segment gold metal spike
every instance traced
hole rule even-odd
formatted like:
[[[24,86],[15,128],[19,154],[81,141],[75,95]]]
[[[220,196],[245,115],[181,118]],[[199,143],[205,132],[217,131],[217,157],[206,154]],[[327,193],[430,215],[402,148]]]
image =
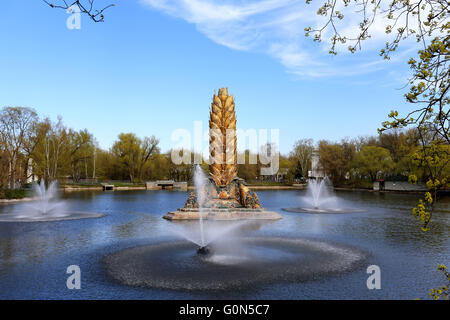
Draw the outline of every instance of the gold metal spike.
[[[210,132],[210,174],[217,186],[227,186],[237,175],[237,160],[236,145],[237,141],[236,134],[236,124],[235,105],[233,96],[228,94],[227,87],[219,89],[218,95],[214,94],[210,114],[210,120],[209,124]]]

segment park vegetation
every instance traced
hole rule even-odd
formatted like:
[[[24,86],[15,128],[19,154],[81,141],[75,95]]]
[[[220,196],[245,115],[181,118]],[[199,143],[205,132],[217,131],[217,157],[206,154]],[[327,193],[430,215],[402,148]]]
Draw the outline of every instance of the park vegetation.
[[[400,47],[401,43],[415,41],[418,45],[417,55],[408,60],[411,73],[405,98],[413,107],[409,113],[402,115],[393,109],[379,131],[380,135],[336,142],[321,141],[317,143],[321,169],[338,185],[359,186],[370,186],[371,181],[378,178],[407,179],[411,183],[425,182],[429,190],[411,212],[421,221],[421,229],[427,232],[439,191],[449,188],[450,139],[449,134],[450,42],[450,2],[441,0],[352,0],[322,0],[322,4],[316,13],[325,19],[323,25],[304,28],[305,36],[311,36],[315,42],[326,41],[329,45],[329,54],[336,55],[342,49],[355,53],[362,48],[364,42],[371,38],[373,29],[384,28],[387,42],[380,50],[380,56],[388,60]],[[23,108],[4,108],[1,115],[0,132],[0,191],[3,195],[24,185],[30,172],[29,168],[35,160],[36,174],[41,178],[57,179],[64,175],[76,182],[92,173],[92,178],[127,178],[132,182],[148,178],[171,177],[175,179],[189,179],[190,167],[186,165],[174,166],[169,159],[169,153],[162,155],[157,147],[158,141],[155,137],[140,139],[131,133],[121,134],[111,150],[102,150],[96,147],[94,138],[86,131],[77,132],[64,127],[60,118],[55,125],[46,119],[40,123],[34,110]],[[289,156],[280,156],[280,170],[284,171],[283,181],[294,181],[305,178],[310,167],[314,145],[312,140],[298,140]],[[43,0],[48,6],[67,10],[71,5],[76,5],[95,22],[104,22],[103,12],[115,4],[97,8],[93,0],[56,3]],[[448,298],[450,294],[450,276],[445,265],[439,265],[438,270],[444,274],[447,283],[439,288],[431,290],[430,295],[433,299]],[[239,175],[249,181],[261,179],[258,166],[242,164],[238,169]],[[351,29],[340,23],[349,19],[358,21],[356,34],[348,34]],[[247,159],[252,156],[248,150],[244,155]],[[148,145],[152,140],[153,146]]]
[[[315,42],[326,40],[329,45],[329,53],[335,55],[344,48],[353,53],[361,49],[364,43],[381,27],[385,29],[385,44],[380,50],[379,55],[387,60],[400,49],[402,44],[417,44],[417,54],[408,60],[411,73],[407,84],[408,90],[404,95],[411,107],[410,111],[403,115],[394,109],[388,116],[389,120],[385,121],[379,131],[380,133],[395,129],[413,127],[419,140],[419,146],[412,155],[413,163],[419,176],[412,171],[408,181],[415,183],[426,175],[426,183],[429,190],[412,211],[413,215],[420,220],[422,230],[426,232],[431,221],[439,191],[448,188],[450,179],[447,167],[450,158],[449,153],[450,135],[449,137],[450,112],[449,108],[450,70],[450,2],[443,0],[376,0],[372,1],[358,0],[323,0],[321,6],[316,13],[325,19],[323,25],[305,28],[305,36],[312,36]],[[432,299],[448,299],[450,295],[450,277],[446,267],[440,264],[437,269],[444,274],[447,284],[430,292]],[[349,20],[359,21],[355,28],[344,28],[341,22]],[[351,35],[348,30],[358,30]],[[305,0],[309,4],[312,0]]]
[[[190,181],[192,166],[188,164],[174,164],[171,160],[172,150],[161,152],[158,139],[154,136],[141,138],[132,133],[120,133],[110,149],[106,150],[100,148],[94,136],[86,129],[77,131],[66,126],[60,116],[55,122],[48,118],[40,119],[35,110],[22,107],[4,107],[0,112],[0,186],[3,196],[10,190],[23,189],[31,180],[59,181],[63,184],[89,185],[105,181],[120,181],[132,184],[155,180],[170,179],[177,181]],[[244,164],[238,164],[238,176],[253,184],[288,184],[305,182],[310,173],[313,153],[315,149],[320,158],[319,166],[321,171],[329,177],[335,185],[354,188],[371,188],[374,180],[382,179],[407,181],[413,179],[415,183],[426,182],[433,176],[421,166],[422,139],[416,129],[398,130],[389,131],[376,136],[345,139],[339,142],[322,140],[315,143],[310,139],[299,139],[289,154],[279,156],[279,173],[273,176],[261,176],[261,161],[250,165],[252,157],[258,159],[258,155],[252,154],[249,150],[243,151]],[[450,175],[450,163],[444,160],[428,159],[433,162],[434,175]],[[430,144],[430,148],[438,148],[434,144]],[[207,168],[206,161],[202,165]]]

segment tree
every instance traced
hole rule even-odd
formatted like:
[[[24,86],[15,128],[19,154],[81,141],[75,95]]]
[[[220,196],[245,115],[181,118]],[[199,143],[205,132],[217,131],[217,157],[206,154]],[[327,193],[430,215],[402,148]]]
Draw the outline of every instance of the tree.
[[[412,171],[416,169],[416,166],[412,166],[411,158],[410,155],[417,149],[419,142],[417,130],[413,128],[406,131],[398,129],[384,132],[379,135],[379,146],[388,149],[394,163],[393,174],[398,175],[403,175],[407,177]]]
[[[299,139],[294,145],[293,151],[291,151],[290,155],[297,163],[298,170],[301,174],[302,177],[308,177],[308,172],[311,167],[311,159],[314,148],[312,139]]]
[[[401,42],[411,37],[415,38],[421,48],[418,52],[418,59],[411,58],[408,62],[412,71],[412,75],[409,81],[410,89],[405,95],[407,101],[418,106],[402,118],[397,111],[393,111],[388,115],[392,120],[383,123],[380,132],[394,128],[401,128],[414,124],[419,128],[433,126],[435,135],[447,143],[450,143],[449,132],[449,119],[450,111],[448,107],[450,100],[448,93],[450,85],[450,56],[449,52],[450,42],[450,5],[448,1],[436,0],[391,0],[383,2],[379,0],[375,1],[355,0],[326,0],[316,13],[327,18],[325,24],[318,28],[306,27],[306,36],[313,35],[315,41],[321,42],[325,34],[329,34],[330,54],[336,54],[341,46],[346,46],[349,51],[353,53],[362,48],[362,43],[371,37],[371,31],[376,23],[384,23],[386,35],[394,34],[394,40],[386,42],[386,46],[380,50],[380,55],[387,59],[399,46]],[[345,19],[344,10],[359,9],[349,15],[360,19],[359,32],[353,37],[343,34],[339,27],[338,21]]]
[[[408,61],[412,74],[409,81],[410,89],[404,96],[408,102],[417,106],[405,116],[400,116],[397,111],[392,111],[389,115],[390,120],[383,122],[380,134],[388,129],[403,128],[410,125],[416,125],[419,135],[429,132],[433,132],[432,141],[450,144],[449,130],[450,120],[449,99],[450,75],[450,24],[449,20],[450,12],[450,5],[448,1],[436,0],[391,0],[383,2],[379,0],[375,1],[355,0],[326,0],[316,13],[327,18],[323,26],[316,28],[306,27],[306,36],[313,35],[315,41],[321,42],[324,36],[329,34],[330,54],[336,54],[342,46],[346,46],[349,51],[353,53],[362,48],[362,43],[371,37],[371,31],[376,22],[384,24],[386,35],[394,35],[393,40],[387,42],[385,47],[380,50],[380,54],[384,59],[389,59],[392,53],[397,50],[401,42],[413,36],[420,47],[417,59],[412,58]],[[343,20],[349,16],[343,11],[358,8],[352,15],[360,19],[359,30],[356,36],[352,37],[342,33],[338,21]],[[422,154],[426,154],[428,144],[422,143]]]
[[[2,193],[4,188],[8,185],[8,171],[9,163],[7,155],[4,146],[0,142],[0,197],[2,197]]]
[[[143,182],[143,171],[146,164],[147,164],[150,157],[155,154],[158,154],[160,150],[158,149],[159,140],[153,136],[151,137],[145,137],[141,144],[141,153],[139,167],[139,180]]]
[[[427,186],[429,190],[424,196],[424,200],[420,199],[418,206],[413,209],[413,213],[422,223],[422,231],[428,231],[428,225],[431,221],[435,203],[438,197],[438,191],[443,188],[447,187],[450,181],[449,179],[450,175],[450,145],[441,143],[433,139],[431,142],[417,148],[416,150],[411,156],[413,162],[418,168],[423,170],[424,180],[427,181]],[[409,176],[409,181],[412,183],[416,183],[418,179],[417,175],[413,173]]]
[[[353,53],[362,48],[362,43],[371,37],[371,31],[377,23],[382,23],[385,28],[385,33],[394,35],[393,40],[387,42],[384,48],[380,50],[380,55],[387,59],[398,47],[401,41],[412,37],[425,48],[428,38],[437,33],[445,31],[449,26],[448,20],[450,4],[446,1],[438,0],[390,0],[386,1],[376,0],[372,1],[358,0],[325,0],[316,15],[327,17],[325,23],[317,28],[308,27],[304,29],[306,36],[314,35],[314,41],[321,42],[326,34],[330,43],[329,53],[336,54],[340,48],[346,46],[349,51]],[[356,35],[343,34],[349,30],[341,31],[339,21],[344,20],[347,15],[344,11],[353,10],[350,16],[360,20],[358,24],[359,29]],[[307,4],[311,3],[311,0],[306,0]]]
[[[340,184],[345,178],[347,174],[350,170],[353,162],[353,158],[355,153],[355,146],[351,143],[344,140],[342,144],[326,142],[328,141],[319,141],[319,150],[320,164],[325,174],[328,175],[334,184]]]
[[[135,180],[137,176],[140,182],[144,180],[144,173],[147,165],[152,156],[159,153],[159,147],[158,149],[159,140],[153,136],[151,137],[146,137],[142,140],[132,133],[122,133],[118,136],[119,140],[115,142],[111,150],[112,155],[117,159],[117,165],[126,171],[128,177],[133,184]]]
[[[243,156],[242,154],[238,157],[244,159],[244,163],[239,163],[237,164],[238,172],[238,177],[243,179],[247,181],[255,181],[259,175],[260,164],[258,163],[251,163],[251,158],[257,159],[257,155],[256,154],[252,154],[250,150],[245,150]]]
[[[170,179],[170,166],[171,162],[169,156],[165,154],[156,153],[152,157],[145,169],[145,177],[148,179],[153,181],[158,180],[165,180]]]
[[[320,164],[325,174],[328,175],[333,182],[335,184],[339,183],[345,173],[343,169],[346,164],[345,163],[343,155],[343,150],[339,144],[332,144],[326,141],[319,141],[319,154]]]
[[[362,175],[368,175],[372,182],[376,180],[379,173],[385,173],[392,168],[392,159],[389,150],[381,147],[373,146],[365,146],[356,154],[355,161],[358,169]]]
[[[285,183],[292,183],[295,177],[296,167],[297,164],[296,161],[289,157],[284,156],[280,155],[279,164],[279,169],[283,174],[283,178]]]
[[[86,130],[82,130],[78,132],[74,131],[70,129],[68,133],[68,146],[69,150],[68,151],[69,158],[72,178],[74,182],[79,181],[83,175],[86,179],[90,177],[89,170],[89,166],[94,156],[94,148],[95,150],[94,140],[93,136]]]
[[[67,174],[71,171],[67,169],[70,165],[70,143],[68,134],[69,130],[65,127],[62,121],[62,117],[58,116],[58,121],[54,123],[48,118],[45,119],[37,125],[36,146],[32,154],[34,165],[33,169],[38,176],[48,181],[56,180],[60,175],[62,171]]]
[[[119,159],[120,163],[124,168],[127,172],[131,183],[134,183],[135,178],[139,165],[141,154],[141,141],[135,134],[131,133],[122,133],[118,135],[119,140],[114,143],[112,150],[113,155]]]
[[[94,5],[95,0],[85,0],[87,1],[77,0],[69,2],[64,0],[60,1],[52,2],[45,0],[42,1],[44,2],[52,8],[57,8],[67,10],[75,5],[79,8],[81,13],[86,14],[89,18],[95,22],[104,22],[104,16],[103,12],[107,9],[114,6],[114,4],[107,5],[100,9],[96,9]]]
[[[122,172],[115,169],[119,167],[119,159],[114,156],[112,152],[107,150],[103,150],[97,147],[96,151],[96,176],[102,179],[109,179],[118,180],[122,179]]]
[[[444,27],[448,36],[441,38],[437,37],[432,40],[431,44],[423,50],[419,50],[419,62],[412,58],[408,62],[412,70],[413,75],[409,82],[411,85],[409,92],[404,95],[408,102],[418,106],[405,116],[401,117],[397,111],[392,111],[388,116],[393,120],[383,122],[383,127],[380,131],[393,128],[401,128],[411,125],[415,125],[421,128],[432,127],[434,134],[433,140],[439,139],[448,144],[450,143],[449,127],[450,121],[450,112],[449,108],[450,98],[449,94],[450,82],[450,21]]]
[[[36,112],[32,109],[23,107],[4,107],[0,113],[0,142],[3,147],[3,150],[8,160],[9,184],[9,188],[14,189],[16,186],[17,170],[18,160],[24,150],[25,146],[31,138],[32,133],[32,129],[38,119]]]
[[[361,48],[361,43],[370,37],[370,31],[377,21],[385,17],[381,22],[385,24],[385,33],[394,35],[393,41],[387,41],[385,47],[381,49],[380,55],[387,59],[399,46],[401,42],[413,36],[421,48],[418,52],[418,58],[412,58],[408,61],[412,74],[409,81],[410,89],[405,95],[407,101],[416,106],[407,114],[401,117],[395,109],[389,115],[390,120],[383,122],[380,132],[394,128],[401,128],[411,125],[415,125],[423,142],[423,135],[432,132],[432,143],[421,143],[421,150],[418,158],[426,171],[432,173],[435,161],[440,162],[442,156],[448,158],[447,152],[442,152],[450,142],[449,131],[450,119],[449,98],[450,78],[450,2],[443,0],[391,0],[384,2],[380,0],[369,1],[363,0],[326,0],[316,14],[328,17],[326,23],[317,29],[309,27],[305,28],[306,36],[314,34],[314,41],[321,41],[327,29],[331,29],[330,44],[330,54],[337,54],[338,46],[343,45],[348,45],[348,50],[352,53]],[[431,220],[438,189],[448,186],[449,179],[446,177],[441,179],[431,178],[427,184],[433,192],[425,194],[425,200],[420,200],[418,207],[414,208],[413,214],[421,218],[423,223],[422,230],[427,230],[426,221]],[[341,33],[336,22],[344,19],[344,15],[339,8],[341,3],[343,8],[354,5],[360,9],[355,13],[360,15],[359,33],[354,37],[349,37]],[[429,205],[431,211],[427,211],[425,203]],[[447,286],[447,296],[450,282]],[[312,0],[306,0],[308,4]]]

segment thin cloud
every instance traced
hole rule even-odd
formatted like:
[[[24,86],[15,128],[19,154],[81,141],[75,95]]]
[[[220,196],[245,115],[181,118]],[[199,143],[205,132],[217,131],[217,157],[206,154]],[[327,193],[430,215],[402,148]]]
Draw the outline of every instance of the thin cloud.
[[[304,36],[304,28],[308,26],[318,27],[324,23],[324,18],[315,14],[320,3],[306,5],[303,1],[293,0],[262,0],[258,1],[238,0],[140,0],[145,6],[183,20],[196,26],[197,30],[213,41],[219,44],[235,50],[246,51],[252,51],[267,54],[281,63],[292,74],[299,77],[329,77],[337,75],[344,76],[353,76],[378,71],[386,68],[395,61],[385,62],[378,55],[378,51],[383,45],[386,38],[382,31],[382,24],[378,23],[375,27],[373,37],[368,43],[366,52],[358,55],[340,54],[334,57],[328,54],[329,43],[325,41],[319,44]],[[341,30],[356,30],[359,20],[348,15],[344,21],[339,22]]]

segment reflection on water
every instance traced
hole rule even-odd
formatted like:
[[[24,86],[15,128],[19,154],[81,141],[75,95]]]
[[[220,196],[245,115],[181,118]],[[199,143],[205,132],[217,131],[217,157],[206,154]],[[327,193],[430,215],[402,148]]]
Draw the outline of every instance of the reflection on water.
[[[384,194],[364,192],[337,192],[337,196],[352,206],[365,209],[363,213],[317,215],[282,212],[281,207],[299,207],[304,191],[258,191],[263,207],[282,213],[284,219],[274,222],[247,226],[245,231],[254,236],[310,237],[355,246],[371,253],[370,264],[378,264],[382,271],[382,290],[376,292],[368,291],[365,285],[367,277],[364,269],[336,277],[326,278],[304,283],[278,284],[227,293],[189,293],[137,288],[121,286],[107,278],[102,271],[101,258],[105,255],[127,247],[177,239],[169,230],[170,223],[160,217],[167,212],[183,206],[187,194],[183,192],[156,191],[82,192],[64,193],[68,207],[73,210],[106,213],[105,218],[46,223],[0,223],[0,298],[146,298],[292,298],[296,299],[345,298],[397,298],[410,299],[425,296],[429,289],[442,283],[441,275],[435,271],[438,263],[450,264],[450,198],[442,198],[437,205],[430,231],[426,233],[420,231],[419,223],[411,214],[411,209],[416,203],[419,195],[401,194]],[[79,264],[86,282],[79,293],[68,292],[65,286],[65,268],[72,264]],[[0,214],[11,211],[14,205],[0,205]],[[37,279],[43,284],[36,284]],[[329,286],[335,288],[330,292]]]

